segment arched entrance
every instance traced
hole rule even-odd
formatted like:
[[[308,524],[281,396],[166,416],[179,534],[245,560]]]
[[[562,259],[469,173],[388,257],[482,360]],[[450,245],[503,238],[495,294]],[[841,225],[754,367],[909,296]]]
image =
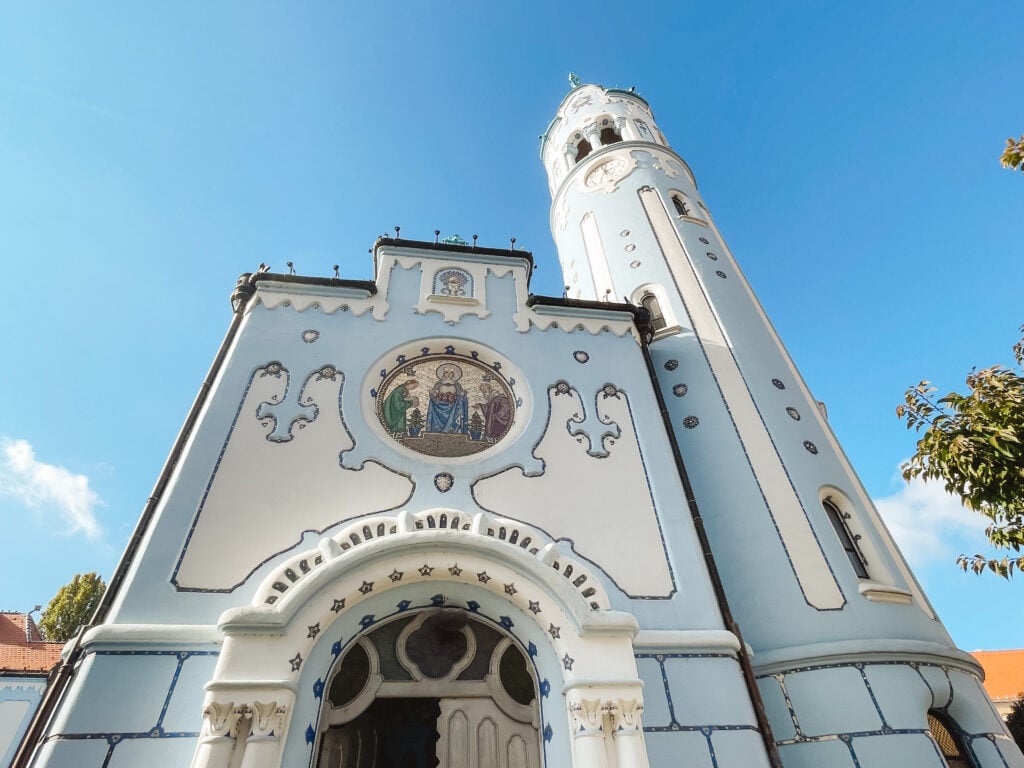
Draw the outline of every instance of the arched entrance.
[[[372,723],[434,723],[434,730],[446,735],[435,740],[435,758],[447,760],[447,768],[487,766],[486,755],[497,753],[496,768],[583,766],[590,768],[647,768],[640,714],[643,700],[632,644],[638,625],[633,615],[611,609],[608,595],[589,566],[537,528],[480,512],[471,518],[455,509],[377,516],[356,521],[279,564],[264,579],[247,605],[227,610],[218,621],[224,640],[214,677],[206,685],[202,724],[192,768],[273,768],[318,765],[331,739],[338,745],[360,738],[368,746]],[[419,639],[395,645],[393,673],[406,679],[389,679],[373,635],[394,623],[410,633],[441,631],[460,615],[466,618],[465,630],[448,651],[456,659],[426,657]],[[529,688],[514,695],[516,674],[501,669],[528,657]],[[489,656],[479,653],[485,633],[478,625],[499,633]],[[408,765],[428,765],[426,749],[415,748]],[[362,724],[327,734],[369,712]],[[365,664],[350,654],[358,645],[366,656]],[[473,678],[471,671],[486,666],[487,673]],[[433,715],[423,700],[437,700]],[[477,647],[470,655],[468,631]],[[397,658],[400,644],[407,660]],[[467,749],[447,749],[457,742]]]
[[[523,652],[505,632],[457,608],[441,608],[403,616],[378,626],[360,638],[340,660],[329,679],[321,723],[317,768],[538,768],[541,762],[537,686]]]

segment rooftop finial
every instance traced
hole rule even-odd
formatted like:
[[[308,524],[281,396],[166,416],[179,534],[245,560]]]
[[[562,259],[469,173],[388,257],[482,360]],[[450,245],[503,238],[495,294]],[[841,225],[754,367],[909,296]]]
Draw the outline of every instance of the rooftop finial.
[[[583,84],[582,83],[578,75],[574,72],[570,72],[568,76],[569,82],[572,90],[579,87]]]

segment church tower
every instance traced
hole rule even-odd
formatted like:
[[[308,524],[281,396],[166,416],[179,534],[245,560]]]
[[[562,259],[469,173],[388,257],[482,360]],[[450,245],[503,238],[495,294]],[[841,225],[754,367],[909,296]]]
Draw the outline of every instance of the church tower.
[[[593,300],[626,301],[649,309],[653,331],[649,344],[655,381],[670,418],[672,434],[725,589],[728,608],[752,651],[753,665],[783,763],[787,766],[941,765],[935,743],[949,765],[957,765],[955,750],[969,752],[978,765],[1020,764],[1016,749],[990,734],[1000,730],[982,696],[973,659],[955,647],[904,560],[828,426],[825,410],[804,383],[718,230],[687,163],[668,144],[647,102],[634,92],[581,84],[572,77],[572,87],[542,139],[541,153],[552,195],[551,224],[569,296]]]
[[[977,662],[956,649],[910,573],[725,245],[685,163],[667,144],[647,103],[635,93],[575,83],[543,138],[542,155],[551,182],[553,229],[568,295],[548,298],[531,294],[532,255],[515,247],[490,248],[454,235],[423,240],[383,236],[373,245],[373,281],[259,271],[242,274],[232,294],[229,329],[91,625],[69,644],[13,763],[14,768],[123,768],[142,765],[205,768],[670,768],[1024,768],[1024,761],[980,687]]]

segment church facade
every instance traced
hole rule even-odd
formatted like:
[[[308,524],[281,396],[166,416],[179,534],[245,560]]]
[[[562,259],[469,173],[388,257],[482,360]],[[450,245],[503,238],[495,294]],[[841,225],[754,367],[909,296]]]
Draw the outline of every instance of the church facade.
[[[136,766],[370,768],[421,766],[644,768],[670,765],[1020,768],[1024,762],[981,687],[978,663],[955,647],[897,549],[725,244],[683,159],[669,147],[645,99],[632,92],[575,83],[541,141],[552,196],[551,225],[567,287],[565,298],[536,297],[528,290],[533,258],[523,250],[482,248],[453,237],[439,243],[380,237],[374,247],[375,280],[362,282],[259,272],[242,276],[232,296],[233,320],[93,626],[71,646],[16,759],[17,766]]]

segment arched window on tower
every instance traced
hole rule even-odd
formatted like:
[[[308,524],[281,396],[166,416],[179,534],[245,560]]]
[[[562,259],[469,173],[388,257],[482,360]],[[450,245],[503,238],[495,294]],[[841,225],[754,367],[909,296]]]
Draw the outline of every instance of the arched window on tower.
[[[684,197],[678,193],[674,193],[671,197],[673,205],[678,215],[683,216],[690,216],[690,210]]]
[[[863,579],[869,578],[865,560],[857,543],[860,537],[852,534],[849,528],[847,521],[850,517],[849,513],[843,513],[831,497],[826,497],[821,503],[846,553],[852,567],[858,578]]]
[[[968,755],[968,751],[959,735],[959,728],[944,714],[935,710],[930,710],[927,715],[928,729],[940,752],[948,768],[974,768],[974,763]]]
[[[576,151],[575,162],[578,163],[591,153],[592,149],[590,142],[586,139],[581,139],[576,146]]]
[[[657,297],[652,293],[647,293],[641,298],[640,303],[650,314],[652,326],[655,332],[661,330],[667,325]]]
[[[676,322],[671,306],[662,286],[652,283],[640,286],[634,290],[631,297],[631,302],[648,310],[651,320],[651,325],[654,339],[661,338],[677,332],[681,329]]]
[[[623,141],[621,134],[612,123],[608,125],[601,128],[600,135],[600,141],[603,147],[604,146]]]

